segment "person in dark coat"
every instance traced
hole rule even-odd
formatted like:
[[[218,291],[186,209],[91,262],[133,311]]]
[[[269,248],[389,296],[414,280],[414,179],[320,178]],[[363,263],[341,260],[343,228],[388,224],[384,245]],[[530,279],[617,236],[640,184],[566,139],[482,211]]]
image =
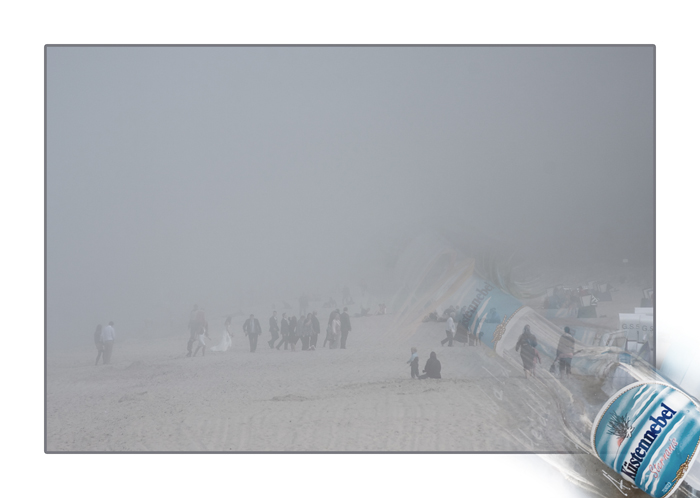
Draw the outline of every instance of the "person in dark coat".
[[[341,330],[341,335],[340,348],[345,350],[346,346],[346,342],[349,331],[351,331],[351,327],[349,314],[347,312],[348,308],[345,307],[342,314],[340,314]]]
[[[244,323],[243,328],[246,336],[248,336],[250,345],[250,352],[255,352],[257,345],[258,336],[262,333],[260,325],[258,319],[254,318],[254,314],[251,314],[249,319]]]
[[[309,350],[310,346],[310,342],[313,332],[312,319],[311,321],[312,314],[308,313],[306,317],[301,316],[298,322],[298,327],[301,331],[301,336],[302,350],[304,351]]]
[[[290,328],[288,320],[285,313],[283,313],[281,322],[280,327],[281,325],[281,333],[282,337],[276,347],[279,350],[282,344],[284,344],[284,349],[287,350],[288,348],[289,342]]]
[[[569,327],[568,326],[564,328],[565,333],[561,337],[558,343],[557,352],[556,354],[559,361],[559,377],[562,378],[565,372],[568,377],[571,373],[571,362],[574,355],[575,340]]]
[[[205,319],[203,311],[198,308],[198,305],[195,304],[190,314],[190,318],[189,320],[188,327],[190,335],[187,345],[187,357],[192,356],[192,347],[195,341],[197,341],[203,326],[203,322]]]
[[[439,379],[441,378],[441,363],[437,358],[435,352],[431,352],[429,358],[426,362],[423,372],[425,372],[423,375],[419,376],[419,379],[424,379],[428,378]]]
[[[523,332],[516,343],[515,350],[520,352],[526,379],[532,374],[534,377],[535,359],[539,356],[536,350],[537,340],[530,330],[529,325],[525,325]]]
[[[271,339],[268,343],[270,348],[274,347],[275,343],[279,337],[279,327],[277,323],[277,315],[275,310],[269,320],[269,331],[271,334]]]
[[[318,337],[320,333],[320,323],[317,317],[317,312],[313,311],[311,318],[312,329],[312,333],[310,341],[310,350],[315,350],[317,343]]]

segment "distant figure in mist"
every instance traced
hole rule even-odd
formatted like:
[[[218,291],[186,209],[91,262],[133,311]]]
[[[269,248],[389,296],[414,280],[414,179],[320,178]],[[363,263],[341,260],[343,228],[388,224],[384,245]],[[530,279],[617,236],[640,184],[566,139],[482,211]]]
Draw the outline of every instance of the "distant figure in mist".
[[[431,352],[423,370],[424,374],[418,377],[420,379],[432,378],[433,379],[441,379],[441,363],[437,358],[435,352]]]
[[[224,326],[224,330],[221,341],[218,345],[210,348],[211,351],[217,351],[224,352],[228,351],[232,344],[232,339],[231,322],[232,318],[230,315],[225,321]]]
[[[195,342],[197,342],[197,352],[201,347],[205,347],[204,336],[208,334],[208,326],[203,309],[199,309],[197,305],[194,305],[193,309],[190,315],[189,330],[190,328],[190,337],[187,344],[187,352],[186,357],[192,357],[192,347]]]
[[[360,313],[355,313],[354,316],[357,317],[371,316],[370,310],[370,308],[364,308],[362,305]]]
[[[558,343],[556,357],[559,361],[559,377],[562,378],[565,372],[568,377],[571,373],[571,362],[574,355],[575,340],[569,327],[568,326],[564,328],[564,333],[561,337]]]
[[[281,333],[282,337],[278,344],[277,344],[276,348],[278,351],[283,343],[285,351],[288,349],[290,332],[290,327],[289,322],[286,316],[286,313],[283,312],[281,322]]]
[[[271,335],[271,339],[268,343],[269,347],[272,348],[274,347],[275,343],[279,337],[279,327],[277,323],[277,314],[274,310],[273,313],[269,320],[269,331]]]
[[[308,351],[310,347],[310,343],[311,337],[313,333],[312,318],[312,314],[308,312],[306,317],[300,317],[301,329],[301,335],[302,351]]]
[[[292,315],[289,321],[289,343],[293,352],[297,351],[296,350],[296,344],[300,337],[300,324],[296,317]]]
[[[351,326],[349,314],[347,312],[348,308],[344,307],[343,313],[339,315],[340,321],[340,327],[341,331],[340,346],[341,349],[346,349],[346,340],[350,330],[351,332]]]
[[[103,344],[103,364],[108,364],[111,360],[111,358],[115,336],[114,324],[111,320],[107,326],[102,328],[101,336],[101,340]]]
[[[193,356],[196,356],[201,348],[203,357],[205,355],[206,347],[205,336],[209,339],[208,328],[208,323],[205,317],[203,308],[197,311],[197,322],[199,325],[197,332],[195,343],[198,344],[194,352]]]
[[[326,335],[323,346],[325,348],[327,343],[331,341],[332,329],[332,324],[336,313],[340,314],[339,313],[339,309],[336,309],[330,313],[326,330]]]
[[[260,324],[258,320],[251,314],[244,324],[243,327],[246,336],[248,336],[250,347],[250,352],[255,352],[257,347],[257,343],[258,337],[262,333]]]
[[[314,310],[311,316],[312,332],[310,343],[310,350],[315,350],[317,346],[318,337],[320,333],[320,323],[317,317],[317,312]]]
[[[98,352],[96,360],[95,365],[97,365],[102,355],[104,350],[104,346],[102,340],[101,333],[102,335],[102,326],[100,323],[96,328],[94,335],[94,341]]]
[[[333,319],[331,325],[331,331],[329,343],[329,349],[336,349],[340,346],[341,330],[341,326],[340,313],[336,311],[333,316]]]
[[[186,356],[191,356],[192,350],[192,345],[196,339],[197,333],[197,318],[198,306],[196,303],[191,310],[188,325],[188,329],[190,333],[190,336],[188,340],[187,349],[188,352]]]
[[[419,378],[419,359],[416,347],[411,347],[411,356],[407,362],[410,366],[411,378],[415,379]]]
[[[367,292],[368,288],[366,281],[363,279],[362,279],[360,284],[361,294],[363,298]]]
[[[530,375],[534,376],[535,363],[536,359],[539,359],[539,355],[536,350],[537,340],[530,330],[530,326],[525,324],[523,331],[516,344],[515,351],[520,351],[521,359],[523,363],[525,378],[528,379]]]
[[[448,343],[448,347],[453,347],[453,340],[455,335],[456,329],[454,320],[455,314],[453,311],[449,316],[446,323],[446,338],[441,341],[441,345],[445,345],[446,341]]]

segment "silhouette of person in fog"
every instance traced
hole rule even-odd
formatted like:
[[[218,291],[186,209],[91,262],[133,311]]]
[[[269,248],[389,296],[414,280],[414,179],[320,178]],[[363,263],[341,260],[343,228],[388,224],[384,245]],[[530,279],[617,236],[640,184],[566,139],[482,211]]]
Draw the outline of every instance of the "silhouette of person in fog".
[[[423,370],[424,374],[418,377],[420,379],[432,378],[433,379],[441,379],[441,363],[437,358],[435,352],[431,352],[429,357]]]

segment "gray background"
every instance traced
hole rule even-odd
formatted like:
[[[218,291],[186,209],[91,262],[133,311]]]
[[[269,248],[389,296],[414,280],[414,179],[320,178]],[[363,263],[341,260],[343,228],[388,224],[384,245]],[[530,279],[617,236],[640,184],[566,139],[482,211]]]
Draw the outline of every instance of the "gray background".
[[[180,312],[184,320],[195,301],[213,312],[228,312],[248,302],[271,301],[312,289],[327,293],[373,268],[396,233],[416,232],[439,223],[490,239],[492,244],[516,248],[530,260],[570,266],[628,260],[635,264],[653,266],[653,47],[616,47],[48,47],[47,56],[47,331],[50,346],[78,337],[89,341],[95,324],[115,319],[118,331],[129,332],[151,316]]]

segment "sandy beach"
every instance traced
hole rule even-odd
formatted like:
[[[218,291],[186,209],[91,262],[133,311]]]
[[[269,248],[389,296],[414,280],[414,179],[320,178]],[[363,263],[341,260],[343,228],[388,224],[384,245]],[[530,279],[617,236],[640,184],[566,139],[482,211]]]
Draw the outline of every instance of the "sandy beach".
[[[390,315],[355,318],[346,350],[284,351],[268,349],[269,333],[263,333],[256,353],[250,353],[242,331],[235,336],[232,351],[185,358],[186,336],[116,342],[112,365],[94,365],[95,350],[87,347],[77,352],[49,354],[47,369],[47,451],[521,451],[560,451],[564,448],[549,401],[513,367],[485,347],[439,346],[444,334],[444,323],[423,323],[412,337],[398,340],[386,332],[393,321]],[[419,349],[421,371],[431,350],[436,352],[442,364],[442,379],[411,380],[407,362],[411,345]],[[536,430],[542,424],[535,412],[550,419],[548,432]],[[528,402],[540,404],[529,415],[521,412]],[[213,343],[217,343],[221,334],[212,330]]]

